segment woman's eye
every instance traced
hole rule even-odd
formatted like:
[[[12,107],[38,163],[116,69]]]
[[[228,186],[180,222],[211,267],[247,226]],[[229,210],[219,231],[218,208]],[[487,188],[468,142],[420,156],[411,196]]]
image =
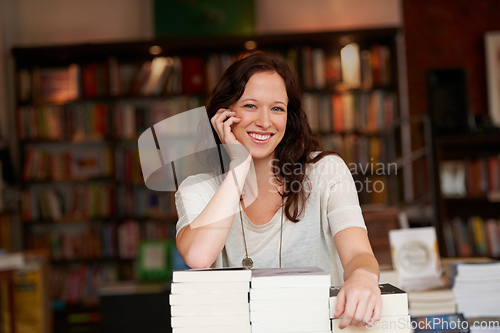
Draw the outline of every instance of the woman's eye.
[[[253,108],[251,109],[255,108],[255,105],[251,104],[247,104],[243,106],[246,108]]]
[[[285,111],[284,108],[280,107],[275,107],[271,109],[274,111],[284,112]]]

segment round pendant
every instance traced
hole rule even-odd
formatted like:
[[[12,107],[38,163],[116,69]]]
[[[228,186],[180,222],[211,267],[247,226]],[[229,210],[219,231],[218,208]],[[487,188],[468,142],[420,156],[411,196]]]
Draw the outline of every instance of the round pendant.
[[[247,257],[245,257],[242,261],[242,265],[245,267],[252,268],[253,266],[253,260],[251,258]]]

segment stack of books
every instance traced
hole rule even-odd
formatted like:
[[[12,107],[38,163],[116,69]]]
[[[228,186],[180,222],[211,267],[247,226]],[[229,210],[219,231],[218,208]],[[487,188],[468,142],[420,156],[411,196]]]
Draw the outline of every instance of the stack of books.
[[[484,263],[460,263],[457,267],[457,274],[454,281],[453,290],[457,304],[457,308],[458,312],[463,314],[467,319],[471,318],[486,317],[500,317],[500,262],[495,261]]]
[[[181,270],[173,272],[170,299],[172,333],[251,333],[249,313],[249,295],[251,272],[248,268],[224,268],[218,269]]]
[[[250,293],[250,317],[252,329],[252,333],[310,332],[321,333],[331,333],[329,318],[329,290],[331,282],[330,275],[317,267],[308,267],[306,268],[259,269],[253,269]]]
[[[368,322],[366,326],[349,326],[341,330],[339,327],[342,318],[334,318],[334,315],[337,302],[337,297],[340,287],[331,287],[330,292],[330,313],[332,332],[353,333],[371,332],[372,333],[411,333],[411,327],[410,316],[408,312],[408,297],[406,292],[390,284],[387,283],[379,285],[381,291],[383,303],[380,322]]]
[[[409,312],[412,317],[430,316],[456,313],[456,301],[452,290],[448,288],[443,289],[437,289],[422,291],[413,291],[408,293],[409,307]]]

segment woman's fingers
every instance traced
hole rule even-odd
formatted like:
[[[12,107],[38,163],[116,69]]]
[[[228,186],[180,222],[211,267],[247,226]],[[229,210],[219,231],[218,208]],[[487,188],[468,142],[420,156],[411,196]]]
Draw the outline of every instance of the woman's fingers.
[[[228,143],[227,140],[231,141],[235,140],[234,136],[231,131],[231,125],[239,120],[235,121],[234,119],[240,119],[235,117],[236,113],[228,109],[221,109],[212,117],[211,122],[219,137],[222,143]]]
[[[377,299],[373,313],[373,322],[376,322],[380,320],[382,311],[383,301],[381,297],[377,297],[379,298]]]
[[[342,314],[342,318],[338,326],[342,329],[348,326],[358,326],[373,325],[375,322],[380,320],[382,305],[382,299],[378,293],[373,293],[368,290],[362,290],[362,291],[349,288],[342,288],[337,297],[337,305],[335,311],[334,317],[337,318]],[[344,293],[341,294],[342,290]]]
[[[335,309],[334,318],[339,318],[344,313],[345,307],[345,294],[343,289],[341,289],[338,294],[337,297],[337,301]]]
[[[364,314],[363,317],[363,324],[361,325],[372,325],[379,320],[375,318],[375,313],[376,305],[377,301],[374,299],[369,301]]]
[[[355,315],[356,313],[357,306],[359,306],[355,300],[351,297],[346,297],[346,300],[345,307],[341,321],[338,327],[342,329],[350,325],[354,325],[356,321]]]
[[[228,143],[235,143],[233,142],[237,140],[232,132],[231,126],[235,123],[241,122],[241,118],[231,117],[222,123],[222,124],[225,141]]]

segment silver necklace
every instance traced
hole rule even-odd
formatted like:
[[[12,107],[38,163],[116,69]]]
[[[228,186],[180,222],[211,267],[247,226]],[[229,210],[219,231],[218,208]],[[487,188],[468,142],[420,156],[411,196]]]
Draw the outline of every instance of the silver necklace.
[[[241,202],[240,204],[240,209],[239,213],[240,217],[240,221],[242,229],[243,238],[245,251],[245,256],[242,260],[242,266],[250,268],[252,268],[254,263],[252,259],[248,256],[248,251],[246,241],[245,231],[242,218],[242,212]],[[282,249],[283,227],[283,222],[284,214],[283,203],[282,201],[281,210],[281,218],[280,233],[279,254],[279,268],[281,268]]]

